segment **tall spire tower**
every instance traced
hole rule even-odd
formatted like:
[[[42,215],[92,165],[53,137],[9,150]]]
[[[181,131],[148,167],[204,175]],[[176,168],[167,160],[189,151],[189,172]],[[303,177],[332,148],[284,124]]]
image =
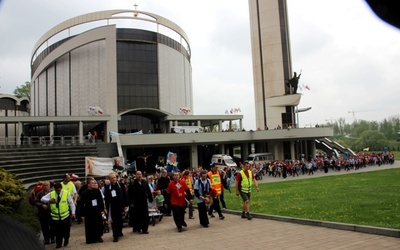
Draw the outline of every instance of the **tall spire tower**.
[[[287,15],[286,0],[249,0],[250,21],[252,52],[254,83],[255,98],[256,118],[256,124],[257,128],[265,129],[268,128],[295,126],[296,122],[294,113],[295,107],[299,104],[301,95],[296,93],[289,83],[292,73],[288,20]]]

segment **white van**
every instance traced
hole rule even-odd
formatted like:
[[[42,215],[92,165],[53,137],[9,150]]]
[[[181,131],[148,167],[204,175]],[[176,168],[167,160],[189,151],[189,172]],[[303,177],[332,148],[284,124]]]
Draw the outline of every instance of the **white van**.
[[[274,161],[274,158],[272,153],[266,152],[265,153],[261,153],[251,154],[248,156],[247,161],[251,162],[251,161],[255,163],[256,165],[259,164],[263,164],[267,162],[271,162]]]
[[[237,165],[231,156],[223,154],[214,154],[212,157],[211,162],[219,165],[226,166],[229,168],[237,168]]]

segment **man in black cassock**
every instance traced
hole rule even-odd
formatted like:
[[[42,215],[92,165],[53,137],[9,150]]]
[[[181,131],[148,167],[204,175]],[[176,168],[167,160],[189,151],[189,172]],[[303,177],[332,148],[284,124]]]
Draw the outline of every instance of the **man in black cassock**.
[[[160,190],[162,195],[164,196],[164,212],[163,210],[164,215],[168,216],[172,216],[171,215],[170,196],[166,191],[168,187],[170,180],[166,170],[164,169],[163,168],[161,175],[158,180],[157,183],[156,190]]]
[[[113,222],[111,223],[113,235],[113,242],[118,242],[119,237],[123,237],[122,227],[123,229],[123,218],[127,209],[128,204],[127,200],[127,196],[125,186],[122,182],[117,182],[117,177],[115,173],[110,173],[109,176],[110,184],[104,187],[104,197],[105,201],[108,220]]]
[[[144,234],[148,234],[149,215],[148,206],[148,200],[153,203],[153,198],[148,184],[146,180],[142,179],[142,171],[137,171],[134,179],[131,183],[128,188],[128,199],[130,207],[129,210],[129,225],[133,228],[133,232],[138,232]]]
[[[85,229],[86,243],[89,244],[99,242],[103,242],[102,236],[103,234],[103,220],[102,215],[105,211],[104,203],[102,194],[98,187],[96,180],[92,179],[89,179],[86,190],[81,195],[79,204],[80,206],[82,216],[85,222]]]

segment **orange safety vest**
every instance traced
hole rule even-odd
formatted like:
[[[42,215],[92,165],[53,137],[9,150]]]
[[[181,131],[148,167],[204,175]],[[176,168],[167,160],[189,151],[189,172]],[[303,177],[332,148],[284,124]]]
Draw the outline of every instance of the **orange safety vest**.
[[[212,171],[210,171],[208,172],[209,180],[210,178],[212,188],[216,190],[218,196],[222,194],[222,183],[220,173],[218,172],[214,174]]]

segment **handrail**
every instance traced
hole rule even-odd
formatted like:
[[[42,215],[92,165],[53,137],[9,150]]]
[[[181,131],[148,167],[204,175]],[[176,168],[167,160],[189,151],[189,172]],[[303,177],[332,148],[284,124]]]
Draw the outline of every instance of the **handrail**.
[[[18,136],[0,136],[0,146],[28,145],[32,146],[36,145],[40,145],[44,146],[49,145],[66,145],[64,146],[73,145],[79,145],[79,135],[73,135],[71,136],[26,136],[22,139]],[[101,139],[92,137],[85,135],[83,138],[83,144],[93,144],[103,142]]]

